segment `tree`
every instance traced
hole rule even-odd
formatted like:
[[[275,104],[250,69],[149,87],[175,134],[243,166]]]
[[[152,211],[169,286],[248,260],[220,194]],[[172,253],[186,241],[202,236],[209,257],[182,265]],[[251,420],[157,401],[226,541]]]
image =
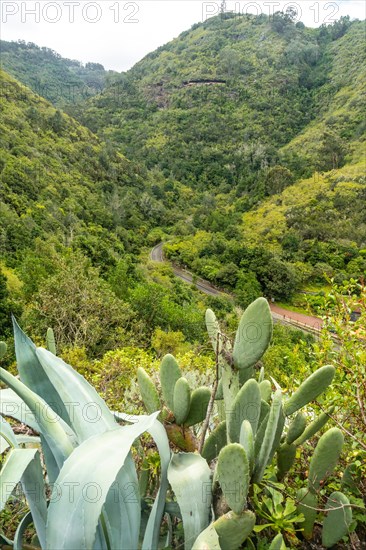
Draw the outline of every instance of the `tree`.
[[[262,289],[260,284],[254,272],[250,271],[241,271],[238,277],[237,283],[235,289],[235,294],[236,300],[240,306],[244,309],[257,298],[262,295]]]
[[[117,298],[106,282],[100,279],[98,270],[90,266],[90,261],[78,253],[62,258],[56,273],[45,280],[35,297],[31,310],[26,316],[26,320],[36,326],[38,333],[44,335],[48,326],[53,327],[57,343],[60,347],[69,346],[85,347],[95,354],[99,354],[118,345],[123,345],[129,342],[128,332],[133,322],[133,314],[128,304]]]
[[[294,183],[294,176],[292,172],[288,169],[278,165],[276,165],[268,171],[265,181],[265,194],[270,195],[281,193],[285,188]]]
[[[343,166],[347,152],[347,146],[339,135],[333,131],[328,130],[323,133],[321,145],[318,153],[317,166],[318,170],[325,171],[333,170]]]

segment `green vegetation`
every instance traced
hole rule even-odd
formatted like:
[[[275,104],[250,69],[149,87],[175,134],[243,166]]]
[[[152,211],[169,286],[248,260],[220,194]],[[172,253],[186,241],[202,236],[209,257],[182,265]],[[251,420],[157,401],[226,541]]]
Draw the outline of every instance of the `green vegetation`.
[[[364,23],[346,18],[315,30],[294,23],[291,12],[267,16],[221,16],[196,25],[146,57],[125,74],[109,74],[99,64],[82,65],[29,43],[3,43],[0,108],[0,357],[2,382],[0,439],[2,472],[7,488],[1,496],[0,545],[29,548],[95,548],[278,549],[302,547],[357,547],[366,536],[365,489],[365,309],[366,243],[363,91],[365,83]],[[269,297],[303,311],[309,308],[325,321],[318,339],[280,325],[272,326]],[[183,266],[232,295],[207,296],[177,278],[169,264],[148,260],[152,248],[161,241],[168,261]],[[50,485],[79,480],[72,506],[66,490],[60,499],[51,499]],[[92,482],[100,487],[104,496],[96,504],[82,497],[82,484]],[[96,402],[101,414],[96,422],[88,422],[81,408]],[[133,486],[133,498],[126,501],[119,489]],[[33,340],[29,340],[14,321],[14,342],[11,312]],[[34,497],[34,483],[45,489],[40,499]],[[69,403],[81,405],[71,413]]]
[[[58,107],[64,109],[75,109],[77,105],[83,103],[87,99],[101,92],[104,88],[108,79],[115,74],[111,71],[106,71],[101,64],[89,62],[84,65],[78,61],[63,58],[53,50],[20,40],[16,42],[9,42],[0,40],[2,68],[8,73],[31,89],[38,95],[43,97]]]
[[[14,334],[19,378],[0,368],[0,378],[8,387],[1,392],[0,412],[16,426],[21,421],[42,436],[19,436],[1,415],[1,451],[5,456],[1,471],[4,488],[0,507],[23,505],[26,510],[15,527],[14,544],[20,546],[31,539],[32,548],[93,548],[97,543],[107,548],[173,548],[183,545],[187,549],[211,548],[236,550],[245,544],[245,548],[293,548],[308,540],[315,543],[319,533],[314,528],[315,519],[321,526],[322,545],[330,548],[362,527],[364,506],[354,493],[360,490],[347,469],[339,478],[339,462],[345,449],[343,432],[338,426],[327,429],[314,445],[313,438],[333,416],[334,408],[321,420],[307,421],[310,408],[321,394],[329,393],[337,369],[330,365],[317,369],[288,397],[277,387],[274,391],[262,368],[257,381],[256,366],[271,342],[272,322],[267,302],[260,297],[244,312],[237,329],[234,343],[222,332],[213,312],[207,309],[206,321],[215,359],[212,386],[192,389],[173,356],[167,354],[160,363],[160,382],[141,367],[137,371],[138,384],[148,416],[139,416],[111,411],[85,378],[52,352],[36,346],[14,322]],[[86,485],[100,488],[99,499],[85,497]],[[305,470],[293,469],[295,459],[306,456]],[[265,381],[271,388],[265,400],[261,399],[260,387]],[[133,489],[132,498],[125,501],[124,491],[127,486]],[[92,403],[97,409],[97,416],[86,412]],[[262,336],[253,340],[252,325]],[[3,534],[2,541],[12,546],[13,541]],[[64,489],[73,485],[72,499]],[[22,489],[15,495],[13,491],[19,482]],[[50,329],[46,339],[55,343]],[[30,489],[39,485],[39,496]],[[57,486],[58,498],[49,489]],[[223,390],[221,396],[217,391],[220,383]],[[44,459],[44,476],[40,450]]]

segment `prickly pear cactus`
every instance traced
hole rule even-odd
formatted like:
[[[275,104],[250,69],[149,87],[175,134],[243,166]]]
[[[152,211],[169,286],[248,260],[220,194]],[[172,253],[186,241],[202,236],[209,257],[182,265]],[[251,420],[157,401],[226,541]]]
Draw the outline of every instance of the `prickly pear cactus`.
[[[188,416],[190,410],[191,402],[191,391],[187,380],[183,376],[177,380],[174,388],[173,403],[173,411],[177,424],[183,424]]]
[[[210,401],[211,393],[210,389],[206,387],[200,387],[192,392],[189,412],[184,424],[189,427],[201,422],[205,419],[209,402]]]
[[[224,447],[220,452],[218,459],[216,477],[220,485],[226,501],[231,509],[238,515],[242,512],[246,504],[247,495],[249,487],[249,479],[250,471],[248,459],[245,450],[240,444],[232,443]]]
[[[283,443],[277,452],[277,469],[278,467],[277,477],[279,481],[282,480],[291,468],[295,460],[296,454],[296,446],[293,444]]]
[[[174,404],[174,388],[177,381],[182,375],[181,371],[175,358],[170,354],[166,354],[161,362],[159,374],[163,398],[167,405],[170,410],[173,410]]]
[[[323,522],[322,539],[322,545],[329,549],[349,533],[349,529],[352,521],[352,510],[348,499],[342,492],[333,492],[329,497],[325,509],[327,510],[327,514]]]
[[[151,414],[156,411],[161,410],[161,406],[159,396],[154,383],[149,376],[145,370],[140,366],[137,371],[137,375],[138,383],[142,399],[145,406],[147,413]]]
[[[202,451],[202,456],[209,462],[216,458],[223,447],[227,444],[226,421],[222,421],[222,422],[218,424],[205,441]]]
[[[298,438],[294,441],[295,445],[302,445],[303,443],[311,438],[319,431],[324,427],[329,420],[329,416],[333,413],[335,407],[331,407],[327,412],[322,413],[309,424]]]
[[[317,495],[310,492],[308,488],[301,488],[297,493],[297,498],[298,502],[297,509],[298,512],[303,514],[305,521],[301,525],[303,529],[303,534],[306,539],[312,539],[314,524],[317,516],[318,500]]]
[[[314,492],[318,491],[322,483],[333,471],[338,461],[342,451],[344,442],[344,438],[341,430],[335,427],[330,429],[322,435],[318,442],[310,462],[309,470],[308,483],[310,491]]]
[[[56,343],[53,329],[49,327],[47,330],[46,341],[47,349],[52,353],[55,355],[57,355]]]
[[[273,324],[272,317],[267,300],[264,298],[258,298],[245,310],[238,327],[234,344],[233,353],[234,365],[240,369],[248,369],[254,366],[257,361],[262,357],[268,346],[272,336]]]
[[[247,510],[238,515],[233,512],[228,512],[215,521],[213,525],[219,537],[219,541],[221,550],[237,550],[243,543],[251,533],[255,525],[256,517],[254,513],[248,510]]]
[[[6,355],[7,349],[7,344],[5,342],[1,341],[0,342],[0,359],[1,359]]]
[[[232,414],[229,429],[229,442],[239,442],[240,431],[243,420],[248,420],[251,424],[254,435],[256,433],[260,416],[261,402],[261,396],[258,383],[253,379],[249,379],[239,391],[234,401],[232,409]]]
[[[322,393],[331,383],[335,374],[335,369],[332,365],[327,365],[320,368],[307,378],[300,386],[285,404],[284,408],[286,416],[289,416],[313,400]]]
[[[306,427],[306,417],[300,411],[292,421],[289,426],[288,433],[287,431],[286,441],[289,445],[299,438],[304,431]]]
[[[244,449],[247,455],[250,468],[250,472],[252,473],[254,468],[254,437],[251,423],[247,420],[243,420],[241,428],[240,433],[239,443]]]

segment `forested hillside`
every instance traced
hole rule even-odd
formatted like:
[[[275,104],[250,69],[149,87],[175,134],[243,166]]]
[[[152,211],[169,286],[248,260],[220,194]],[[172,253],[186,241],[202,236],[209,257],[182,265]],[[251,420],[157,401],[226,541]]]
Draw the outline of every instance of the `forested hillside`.
[[[169,278],[169,272],[156,283],[138,268],[139,254],[143,245],[155,244],[154,229],[165,216],[165,207],[149,191],[150,176],[145,171],[102,142],[88,130],[7,75],[1,72],[1,185],[0,190],[1,288],[0,297],[2,313],[0,331],[6,335],[11,331],[10,311],[23,315],[24,322],[30,325],[36,334],[42,334],[48,324],[54,325],[60,344],[84,346],[96,354],[122,343],[150,343],[150,338],[156,327],[181,331],[193,341],[203,328],[202,320],[197,326],[194,302],[190,289],[179,290],[183,284]],[[183,314],[182,303],[189,304]]]
[[[113,71],[106,71],[101,64],[89,62],[84,65],[80,61],[67,59],[62,57],[54,51],[46,47],[41,47],[33,43],[26,43],[25,41],[9,42],[0,40],[1,65],[4,70],[30,88],[37,94],[45,98],[55,105],[61,108],[74,108],[78,104],[99,93],[104,89],[107,81],[114,73]]]
[[[190,267],[193,271],[221,286],[234,290],[243,303],[262,292],[280,299],[289,299],[294,291],[310,283],[325,284],[327,277],[336,276],[339,281],[365,274],[365,183],[364,176],[365,126],[363,93],[366,78],[364,40],[364,23],[344,18],[330,26],[311,29],[292,22],[291,14],[278,14],[270,19],[264,16],[216,17],[198,25],[146,57],[128,72],[122,75],[100,95],[90,100],[81,119],[104,139],[110,140],[131,157],[192,190],[187,196],[184,222],[180,218],[170,231],[173,238],[165,247],[168,257]],[[165,196],[162,186],[156,185],[153,190],[157,197]]]
[[[66,256],[80,253],[115,298],[132,303],[134,323],[155,318],[149,325],[147,342],[156,327],[180,330],[179,307],[191,303],[193,320],[199,307],[188,288],[174,295],[171,275],[152,275],[161,286],[154,290],[141,272],[139,256],[160,240],[167,240],[165,255],[221,287],[234,292],[238,305],[243,307],[260,294],[288,301],[296,291],[313,284],[323,286],[331,276],[340,281],[364,276],[366,268],[366,243],[363,90],[365,83],[364,23],[343,18],[330,26],[311,29],[292,21],[291,13],[279,13],[270,19],[265,16],[217,17],[196,25],[143,59],[128,72],[108,78],[102,67],[63,59],[50,50],[26,43],[3,43],[3,65],[39,95],[3,74],[2,173],[2,244],[4,255],[3,270],[15,269],[22,295],[20,302],[27,322],[51,319],[38,304],[43,282],[48,284],[50,274],[61,276]],[[105,90],[91,98],[79,98],[72,106],[64,96],[62,102],[89,130],[42,99],[48,88],[36,89],[37,78],[57,87],[72,75],[80,82],[88,83],[94,73]],[[164,301],[167,295],[179,306],[175,313],[169,306],[159,321],[156,307],[150,310],[154,294]],[[184,335],[193,341],[201,329],[192,328],[189,313]],[[130,293],[142,280],[140,309],[135,318],[137,299]],[[53,250],[58,260],[48,267]],[[28,274],[32,262],[36,265],[31,278]]]

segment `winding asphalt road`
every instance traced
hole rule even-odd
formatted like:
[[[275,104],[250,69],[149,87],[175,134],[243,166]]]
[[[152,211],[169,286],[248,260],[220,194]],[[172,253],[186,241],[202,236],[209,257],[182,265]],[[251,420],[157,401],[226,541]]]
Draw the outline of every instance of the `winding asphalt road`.
[[[320,332],[323,324],[323,320],[319,318],[299,313],[279,307],[275,304],[269,303],[272,315],[274,321],[283,324],[292,326],[304,331],[316,334]],[[189,272],[172,264],[171,266],[175,275],[187,283],[193,284],[201,291],[206,294],[214,296],[224,295],[230,297],[230,295],[216,288],[209,282],[195,277]],[[150,260],[158,262],[162,262],[166,261],[163,252],[163,243],[159,243],[150,251]]]

